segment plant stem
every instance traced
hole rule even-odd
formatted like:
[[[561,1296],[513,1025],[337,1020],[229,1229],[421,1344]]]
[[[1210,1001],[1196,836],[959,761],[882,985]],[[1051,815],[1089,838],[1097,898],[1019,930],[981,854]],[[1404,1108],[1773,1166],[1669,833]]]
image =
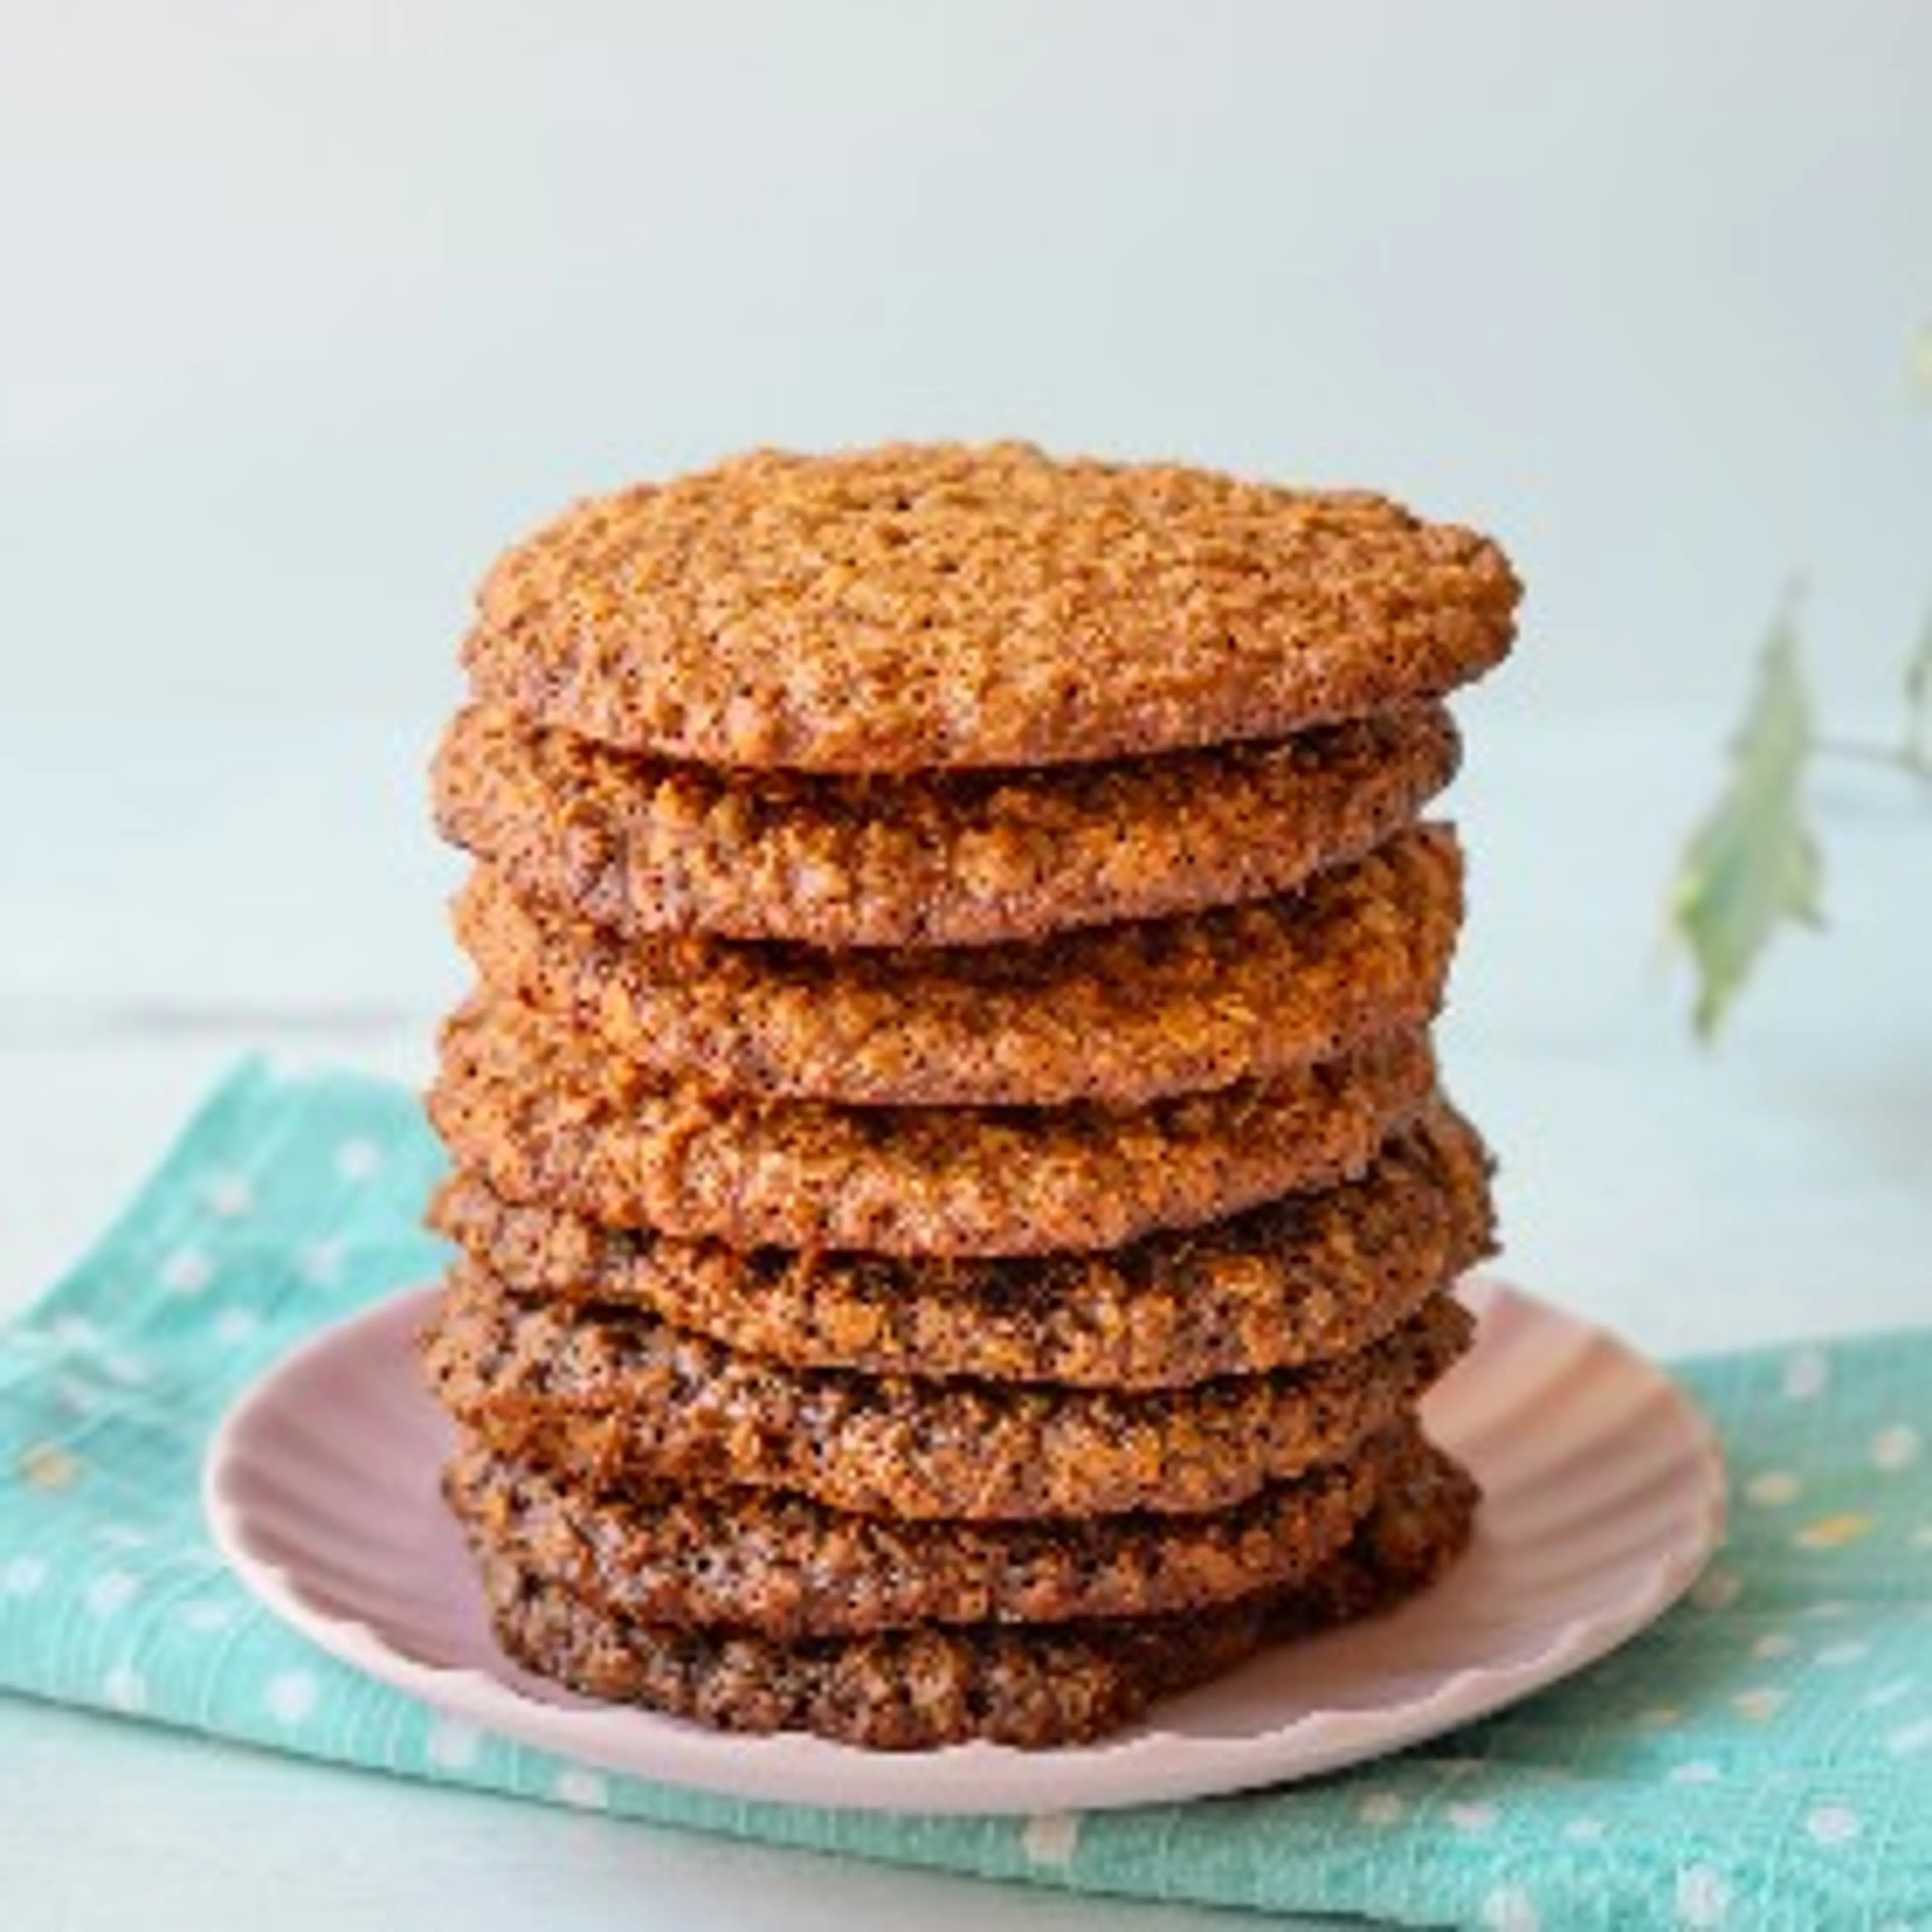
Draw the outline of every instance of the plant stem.
[[[1820,738],[1816,741],[1816,748],[1820,754],[1844,760],[1882,765],[1925,783],[1932,783],[1932,756],[1916,743],[1900,745],[1858,740]]]

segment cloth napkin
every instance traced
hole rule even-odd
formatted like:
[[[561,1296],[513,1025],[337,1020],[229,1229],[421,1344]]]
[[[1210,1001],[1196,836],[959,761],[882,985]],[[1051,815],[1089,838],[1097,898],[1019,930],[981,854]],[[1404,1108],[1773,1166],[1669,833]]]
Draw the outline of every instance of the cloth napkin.
[[[237,1392],[296,1342],[374,1298],[433,1276],[441,1252],[417,1219],[442,1157],[406,1090],[357,1076],[248,1063],[221,1083],[122,1219],[62,1283],[0,1335],[0,1687],[366,1768],[792,1845],[1087,1891],[1502,1932],[1598,1927],[1932,1927],[1932,1330],[1694,1360],[1678,1372],[1724,1435],[1735,1483],[1730,1541],[1683,1606],[1609,1660],[1494,1720],[1352,1773],[1276,1790],[1126,1812],[999,1820],[891,1816],[740,1802],[602,1774],[480,1733],[334,1663],[259,1609],[222,1565],[198,1510],[198,1467],[209,1432]]]

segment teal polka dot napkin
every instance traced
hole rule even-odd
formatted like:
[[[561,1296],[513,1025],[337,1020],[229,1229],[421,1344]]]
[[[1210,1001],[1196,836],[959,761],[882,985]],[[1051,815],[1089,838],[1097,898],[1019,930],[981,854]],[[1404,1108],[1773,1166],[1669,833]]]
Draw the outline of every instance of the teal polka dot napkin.
[[[70,1276],[0,1336],[0,1686],[352,1765],[794,1845],[1090,1891],[1505,1932],[1604,1927],[1932,1928],[1932,1330],[1688,1363],[1681,1373],[1724,1432],[1736,1482],[1731,1540],[1689,1600],[1652,1631],[1579,1678],[1435,1745],[1316,1784],[1180,1806],[1026,1820],[898,1818],[737,1802],[626,1780],[556,1760],[449,1720],[328,1659],[261,1611],[224,1570],[199,1516],[198,1467],[209,1432],[239,1389],[296,1342],[370,1300],[431,1276],[440,1253],[416,1220],[440,1159],[410,1094],[368,1078],[250,1064],[220,1086],[132,1208]]]

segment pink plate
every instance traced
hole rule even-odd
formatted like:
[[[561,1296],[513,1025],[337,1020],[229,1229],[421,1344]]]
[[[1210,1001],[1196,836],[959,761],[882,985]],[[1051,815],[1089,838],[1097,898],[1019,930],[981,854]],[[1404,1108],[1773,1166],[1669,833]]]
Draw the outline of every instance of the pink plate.
[[[1474,1548],[1442,1586],[1389,1617],[1274,1649],[1212,1684],[1159,1705],[1142,1725],[1096,1745],[1035,1753],[977,1744],[913,1754],[872,1753],[806,1736],[734,1736],[634,1708],[593,1705],[515,1668],[494,1647],[463,1544],[437,1494],[448,1427],[418,1382],[412,1342],[432,1306],[427,1290],[392,1299],[318,1338],[271,1372],[230,1413],[209,1448],[203,1491],[212,1531],[244,1582],[274,1611],[327,1651],[429,1703],[512,1738],[600,1768],[743,1797],[895,1810],[991,1814],[1102,1808],[1175,1800],[1304,1778],[1389,1752],[1496,1710],[1600,1657],[1658,1617],[1693,1581],[1721,1531],[1724,1480],[1713,1433],[1672,1382],[1614,1336],[1497,1282],[1472,1280],[1462,1292],[1480,1319],[1474,1349],[1428,1400],[1429,1425],[1478,1474],[1486,1493]]]

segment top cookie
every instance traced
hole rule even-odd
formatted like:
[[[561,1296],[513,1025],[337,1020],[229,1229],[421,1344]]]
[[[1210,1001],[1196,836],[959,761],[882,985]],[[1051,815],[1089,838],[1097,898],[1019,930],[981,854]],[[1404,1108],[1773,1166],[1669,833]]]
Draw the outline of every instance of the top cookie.
[[[661,485],[643,484],[579,504],[500,559],[484,582],[464,656],[476,692],[536,720],[628,748],[723,766],[877,772],[1083,761],[1283,734],[1447,690],[1492,667],[1509,649],[1520,586],[1500,550],[1471,531],[1426,523],[1368,493],[1300,491],[1178,466],[1054,460],[1026,444],[902,446],[814,457],[762,450]]]

